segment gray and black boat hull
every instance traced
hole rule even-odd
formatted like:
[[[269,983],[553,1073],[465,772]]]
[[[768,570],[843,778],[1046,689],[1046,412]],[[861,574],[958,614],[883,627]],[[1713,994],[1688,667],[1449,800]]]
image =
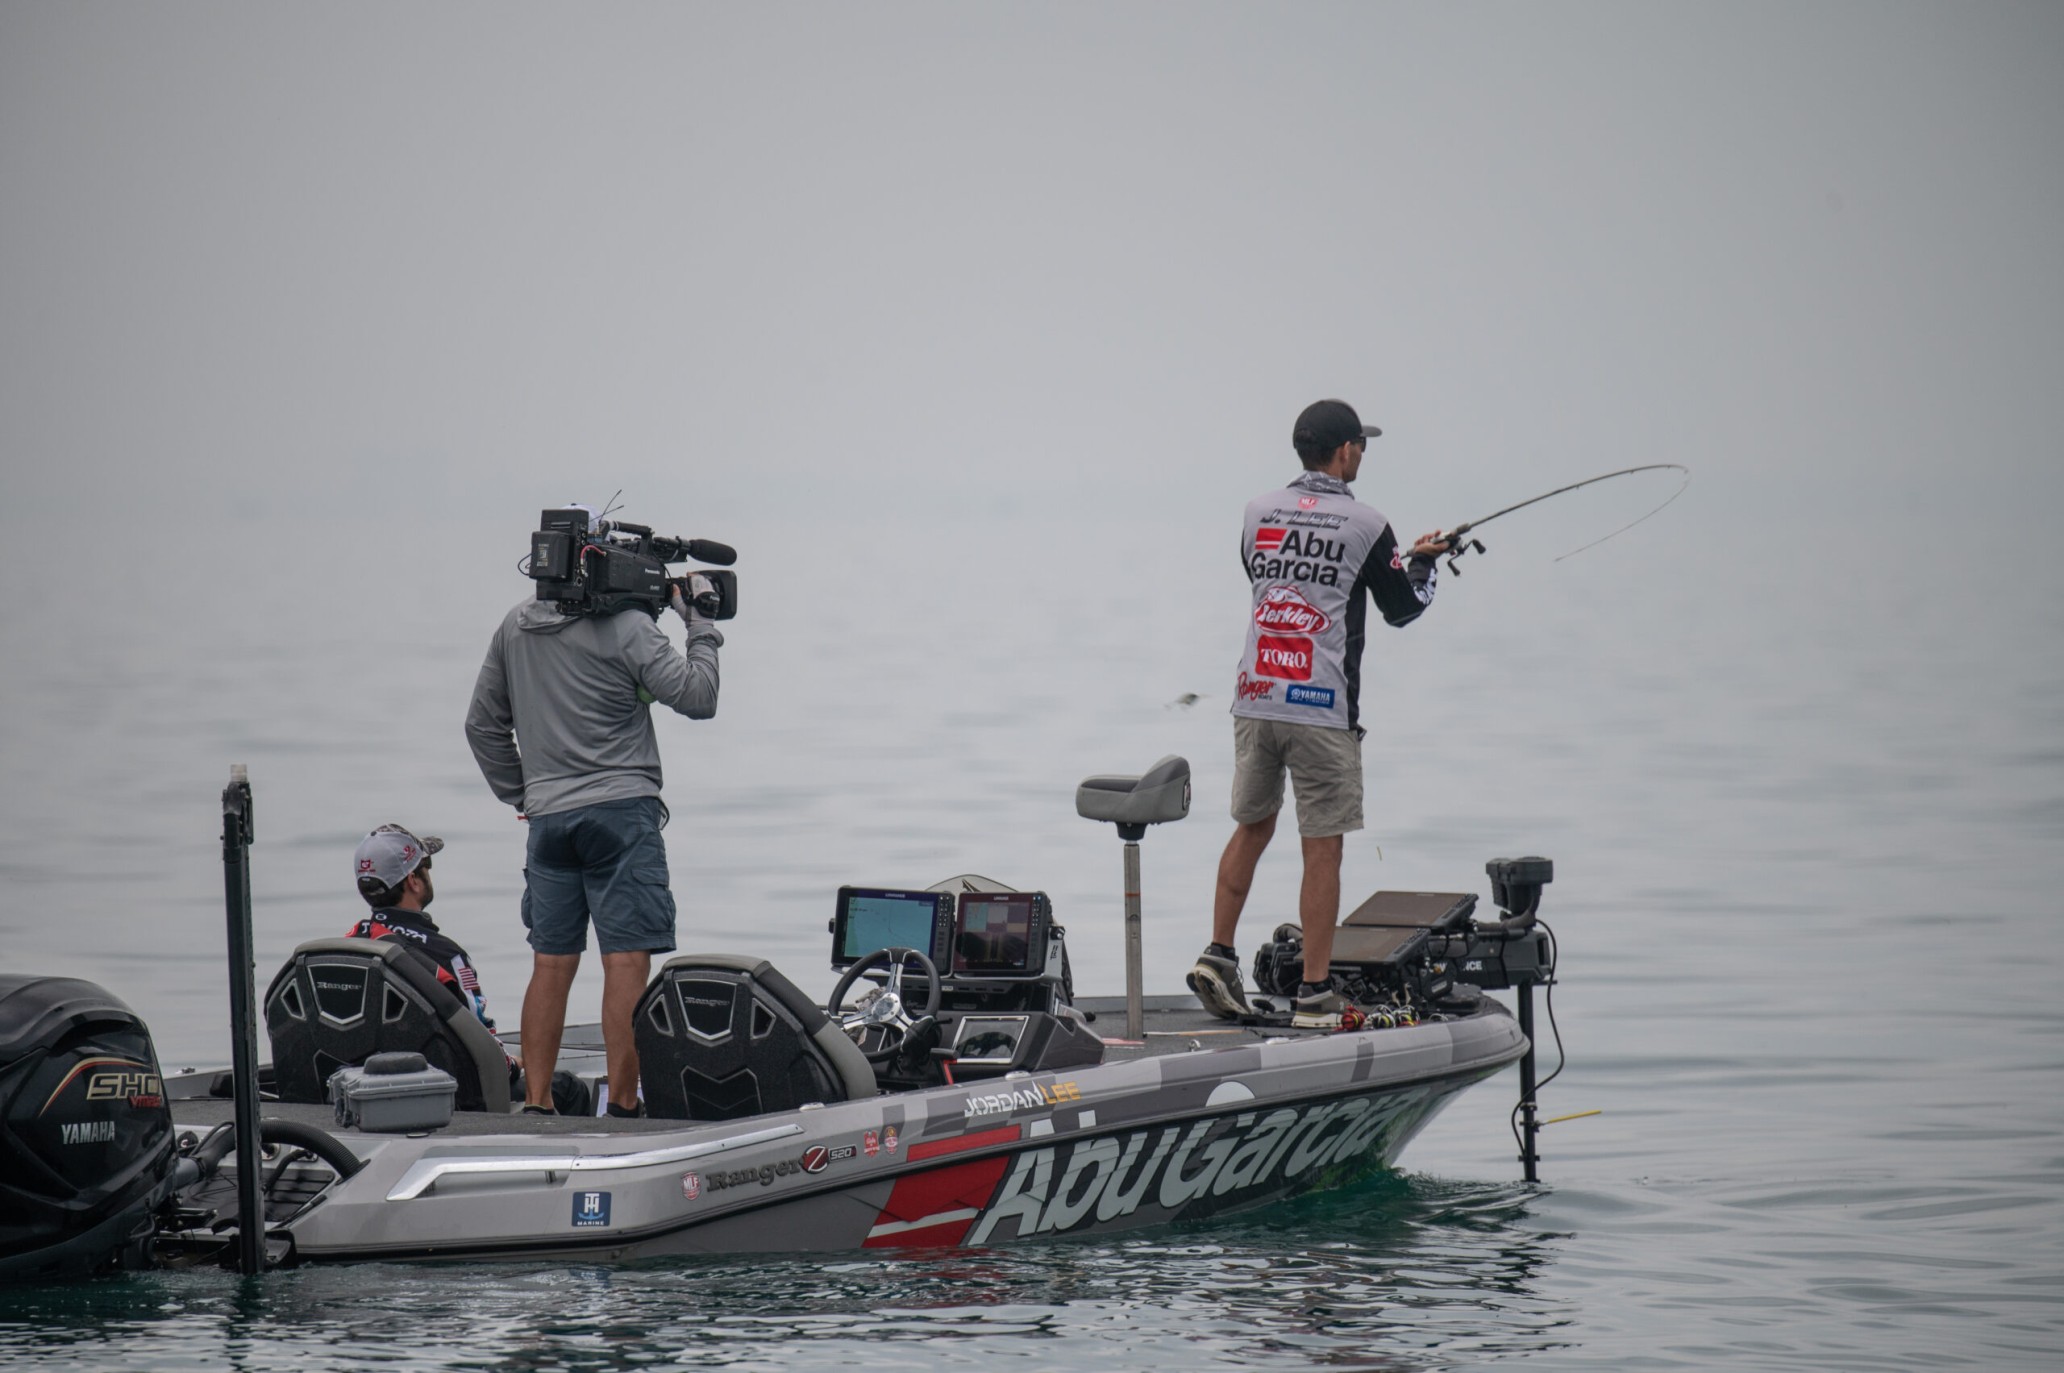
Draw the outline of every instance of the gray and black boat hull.
[[[406,1136],[335,1132],[366,1164],[273,1228],[297,1262],[569,1256],[615,1261],[661,1255],[973,1247],[1055,1236],[1104,1233],[1251,1209],[1294,1194],[1340,1185],[1393,1160],[1453,1095],[1523,1056],[1528,1044],[1505,1009],[1487,998],[1467,1017],[1404,1027],[1324,1034],[1277,1034],[1229,1028],[1165,1008],[1149,1016],[1149,1046],[1076,1071],[1024,1074],[715,1123],[581,1121],[461,1114],[446,1130]],[[173,1100],[180,1123],[202,1127],[224,1117],[227,1102]]]

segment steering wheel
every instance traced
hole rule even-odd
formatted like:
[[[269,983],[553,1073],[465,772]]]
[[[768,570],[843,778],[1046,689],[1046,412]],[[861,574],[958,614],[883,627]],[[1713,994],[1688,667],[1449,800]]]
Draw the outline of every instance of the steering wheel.
[[[875,950],[848,967],[827,1001],[826,1011],[861,1047],[870,1063],[881,1064],[899,1055],[907,1039],[923,1021],[936,1017],[941,1001],[941,978],[927,954],[914,948],[893,947]],[[847,1012],[842,1009],[846,993],[862,975],[882,964],[888,965],[887,985],[861,1010]],[[906,961],[914,960],[926,978],[927,992],[923,1009],[916,1018],[909,1015],[902,995]],[[878,1038],[880,1042],[873,1050],[866,1047],[867,1038]]]

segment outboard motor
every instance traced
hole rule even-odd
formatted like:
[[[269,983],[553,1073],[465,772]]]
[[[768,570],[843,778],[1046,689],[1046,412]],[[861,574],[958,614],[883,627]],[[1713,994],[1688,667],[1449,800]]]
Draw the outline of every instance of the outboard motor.
[[[91,983],[70,978],[0,975],[0,1281],[27,1282],[77,1277],[147,1263],[156,1214],[174,1187],[174,1129],[152,1041],[145,1025],[121,1000]]]

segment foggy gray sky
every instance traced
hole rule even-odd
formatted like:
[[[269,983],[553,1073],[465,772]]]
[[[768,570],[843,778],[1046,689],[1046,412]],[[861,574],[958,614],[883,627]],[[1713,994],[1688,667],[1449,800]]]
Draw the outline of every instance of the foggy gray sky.
[[[385,818],[497,835],[495,857],[441,899],[506,936],[517,833],[474,775],[456,726],[489,628],[527,586],[513,568],[541,506],[623,490],[630,517],[740,545],[745,589],[716,727],[663,727],[669,773],[737,800],[774,774],[798,808],[835,795],[860,811],[894,757],[835,763],[836,750],[910,739],[1036,675],[1040,724],[1019,735],[999,712],[989,764],[1056,787],[1061,844],[1072,779],[1182,748],[1223,788],[1223,698],[1181,731],[1158,707],[1182,690],[1228,691],[1242,591],[1232,552],[1241,502],[1294,471],[1286,435],[1305,402],[1337,393],[1385,428],[1359,492],[1415,534],[1614,466],[1679,460],[1697,480],[1665,515],[1577,561],[1546,562],[1649,504],[1646,491],[1501,535],[1404,648],[1371,649],[1370,690],[1416,703],[1395,783],[1471,815],[1434,755],[1470,729],[1602,730],[1588,676],[1444,704],[1425,673],[1495,675],[1519,619],[1569,626],[1601,681],[1661,663],[1728,673],[1719,734],[1812,741],[1864,759],[1919,731],[1969,749],[2057,745],[2064,725],[2042,689],[1990,669],[2059,638],[2064,570],[2049,530],[2064,491],[2064,8],[2054,4],[66,5],[0,0],[0,531],[7,548],[0,872],[46,880],[88,915],[110,899],[69,879],[158,883],[212,901],[212,797],[228,762],[250,759],[270,801],[266,882],[334,901],[337,845]],[[1222,796],[1200,785],[1199,822],[1160,849],[1171,889],[1200,901],[1222,832]],[[808,838],[858,863],[916,825],[837,812]],[[186,806],[160,857],[66,847],[135,828],[143,806]],[[1784,709],[1803,694],[1839,703],[1835,736]],[[937,764],[940,805],[981,787]]]
[[[618,473],[653,504],[719,509],[776,470],[849,501],[898,485],[1070,493],[1086,482],[1243,492],[1304,400],[1340,392],[1389,427],[1397,460],[1447,465],[1456,495],[1505,494],[1515,471],[1669,456],[1748,481],[1815,475],[2040,485],[2054,498],[2064,318],[2063,14],[2053,5],[686,5],[58,6],[0,7],[0,435],[11,510],[227,502],[275,514],[401,479],[420,505],[501,501],[507,523],[573,467]]]

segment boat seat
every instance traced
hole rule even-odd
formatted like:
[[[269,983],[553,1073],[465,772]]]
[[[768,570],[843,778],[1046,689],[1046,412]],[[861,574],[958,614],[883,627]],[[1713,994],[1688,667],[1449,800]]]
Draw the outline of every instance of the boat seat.
[[[500,1043],[462,1000],[439,982],[431,961],[397,940],[320,939],[300,945],[274,978],[263,1001],[278,1099],[289,1102],[324,1103],[327,1081],[338,1068],[362,1065],[374,1052],[413,1051],[457,1080],[456,1109],[507,1113],[511,1105],[508,1059]]]
[[[1187,816],[1191,798],[1189,763],[1181,756],[1169,755],[1157,761],[1146,773],[1136,776],[1092,776],[1080,782],[1076,796],[1078,815],[1087,819],[1124,825],[1146,825],[1177,821]]]
[[[872,1097],[879,1092],[874,1072],[863,1053],[817,1004],[763,958],[698,953],[669,959],[647,988],[633,1014],[643,1096],[650,1116],[668,1119],[723,1120],[797,1108],[807,1102],[828,1103]]]

